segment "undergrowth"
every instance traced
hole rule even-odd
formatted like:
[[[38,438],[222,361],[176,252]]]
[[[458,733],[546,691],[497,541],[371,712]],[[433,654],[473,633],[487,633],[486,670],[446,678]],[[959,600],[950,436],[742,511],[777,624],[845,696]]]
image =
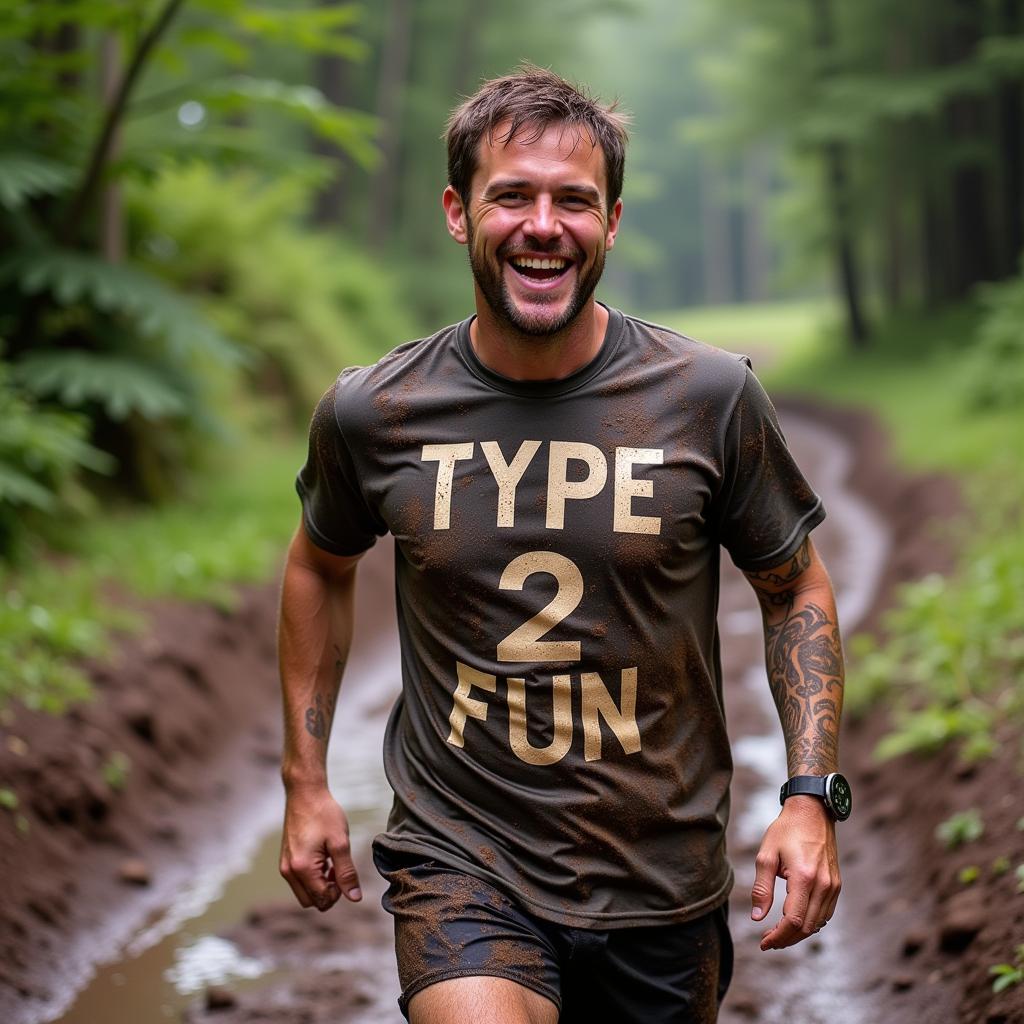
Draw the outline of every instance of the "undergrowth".
[[[943,471],[958,477],[968,508],[966,521],[942,526],[956,531],[960,553],[957,568],[947,577],[931,575],[902,587],[884,623],[883,640],[861,635],[851,639],[847,708],[855,715],[883,701],[891,710],[891,729],[875,751],[881,760],[911,751],[929,753],[956,743],[960,757],[968,762],[993,755],[1008,736],[1019,742],[1024,730],[1024,482],[1020,457],[1024,430],[1024,397],[1006,376],[1007,304],[1020,305],[1020,284],[986,294],[984,311],[965,305],[939,318],[909,318],[888,324],[865,353],[852,353],[835,338],[821,337],[816,351],[800,345],[767,376],[772,392],[808,393],[875,410],[891,430],[898,457],[911,468]],[[1024,744],[1019,767],[1024,773]]]
[[[239,446],[196,482],[192,491],[163,506],[111,508],[77,528],[66,555],[45,554],[0,577],[0,709],[15,699],[32,708],[56,713],[91,696],[88,679],[78,666],[84,658],[101,657],[110,650],[113,631],[145,628],[143,599],[163,596],[207,601],[229,609],[235,600],[237,583],[266,579],[273,571],[300,516],[292,481],[304,457],[304,441],[278,441],[252,430],[246,447]]]

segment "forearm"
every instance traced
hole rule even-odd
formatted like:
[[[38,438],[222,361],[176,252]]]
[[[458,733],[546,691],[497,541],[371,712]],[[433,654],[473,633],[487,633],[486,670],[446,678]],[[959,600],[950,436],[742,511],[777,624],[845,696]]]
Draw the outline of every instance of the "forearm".
[[[765,633],[766,665],[771,692],[782,723],[790,775],[823,775],[838,770],[838,744],[844,680],[843,658],[833,590],[824,569],[808,544],[793,560],[790,573],[748,574],[761,602]]]
[[[278,633],[279,666],[284,708],[284,749],[281,774],[287,789],[302,786],[326,786],[326,755],[338,691],[352,636],[355,566],[341,574],[327,574],[311,563],[294,554],[294,544],[286,564],[282,587]]]

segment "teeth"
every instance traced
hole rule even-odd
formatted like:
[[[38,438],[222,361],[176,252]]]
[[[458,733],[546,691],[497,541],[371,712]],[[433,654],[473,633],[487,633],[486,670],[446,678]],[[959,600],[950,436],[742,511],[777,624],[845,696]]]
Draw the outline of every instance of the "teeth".
[[[515,257],[512,261],[515,266],[523,268],[548,270],[551,269],[559,270],[564,269],[568,262],[567,260],[560,258],[541,259],[520,257]]]

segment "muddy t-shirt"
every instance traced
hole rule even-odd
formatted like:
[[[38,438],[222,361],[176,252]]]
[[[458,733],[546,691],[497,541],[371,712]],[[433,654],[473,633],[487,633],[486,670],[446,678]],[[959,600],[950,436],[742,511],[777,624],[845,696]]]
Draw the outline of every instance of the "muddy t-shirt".
[[[745,360],[611,309],[604,344],[591,362],[560,381],[516,382],[490,371],[473,353],[467,321],[396,349],[371,367],[346,370],[319,403],[311,426],[309,459],[297,478],[306,529],[313,542],[339,556],[362,552],[388,531],[394,535],[403,689],[389,720],[383,757],[395,798],[386,832],[376,840],[388,849],[424,854],[505,888],[540,917],[575,926],[605,928],[675,921],[700,915],[725,901],[733,880],[724,842],[732,764],[726,731],[717,625],[720,545],[745,571],[772,567],[789,559],[825,512],[791,458],[769,401]]]

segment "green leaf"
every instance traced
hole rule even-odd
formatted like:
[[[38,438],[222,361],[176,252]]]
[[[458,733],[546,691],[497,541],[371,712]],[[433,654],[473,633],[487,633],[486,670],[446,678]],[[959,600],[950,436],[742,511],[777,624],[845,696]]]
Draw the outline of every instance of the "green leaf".
[[[81,351],[61,351],[30,353],[13,366],[15,378],[28,390],[39,397],[57,397],[64,405],[75,408],[92,401],[102,405],[112,419],[121,421],[134,411],[151,421],[184,414],[188,407],[187,397],[169,383],[159,369],[128,356]]]
[[[54,249],[18,254],[0,264],[0,282],[14,280],[28,295],[50,291],[58,302],[66,306],[87,301],[106,313],[120,313],[130,318],[141,333],[149,337],[165,339],[177,355],[200,352],[226,364],[236,364],[244,360],[243,350],[223,336],[197,312],[189,302],[158,279],[135,266],[115,265],[83,253]]]
[[[229,114],[240,113],[255,103],[279,109],[304,122],[317,134],[337,143],[364,167],[372,167],[379,157],[372,140],[377,128],[377,120],[364,112],[333,106],[317,88],[306,85],[293,85],[276,80],[239,75],[197,90],[195,98],[213,109]]]
[[[972,808],[965,811],[955,813],[946,820],[938,825],[935,831],[936,836],[947,848],[952,849],[965,843],[977,840],[984,832],[984,824],[979,809]]]
[[[334,54],[352,59],[360,59],[366,55],[367,47],[361,39],[347,33],[360,19],[361,9],[353,4],[344,4],[297,9],[291,6],[277,10],[246,5],[240,8],[233,19],[241,28],[268,41],[316,53]]]
[[[0,460],[0,503],[29,506],[44,511],[51,511],[55,505],[55,497],[54,493],[31,477]]]
[[[0,152],[0,203],[9,210],[17,209],[33,196],[60,193],[71,185],[75,177],[74,169],[58,162],[35,154],[20,152]]]
[[[8,810],[13,810],[17,808],[19,803],[17,795],[11,790],[7,788],[0,788],[0,806]]]

